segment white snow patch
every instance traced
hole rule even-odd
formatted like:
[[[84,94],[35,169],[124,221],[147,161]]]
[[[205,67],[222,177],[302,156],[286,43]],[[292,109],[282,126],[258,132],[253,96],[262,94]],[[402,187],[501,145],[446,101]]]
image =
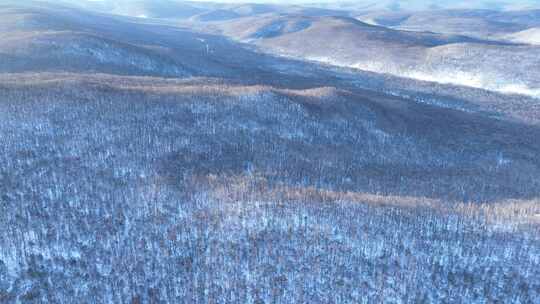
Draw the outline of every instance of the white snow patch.
[[[507,85],[501,88],[501,92],[509,94],[517,94],[531,96],[536,98],[540,98],[540,88],[535,88],[533,89],[523,84],[510,84],[512,85]]]
[[[531,88],[524,84],[520,83],[509,83],[504,80],[498,79],[491,79],[480,73],[473,73],[456,70],[444,70],[440,71],[429,72],[419,71],[410,71],[406,72],[390,73],[400,77],[410,78],[423,81],[462,86],[497,92],[507,94],[518,94],[536,98],[540,98],[540,88]],[[370,71],[377,72],[376,70],[372,70]]]
[[[499,153],[497,157],[497,164],[498,166],[502,166],[507,165],[511,163],[511,159],[506,158],[502,153]]]
[[[434,82],[445,84],[451,84],[470,87],[477,88],[485,88],[485,81],[481,75],[477,75],[461,71],[450,71],[430,73],[423,72],[417,71],[412,71],[407,73],[403,73],[403,76],[423,81]]]
[[[535,27],[526,30],[508,35],[509,36],[505,37],[514,42],[523,43],[534,45],[540,45],[540,27]]]

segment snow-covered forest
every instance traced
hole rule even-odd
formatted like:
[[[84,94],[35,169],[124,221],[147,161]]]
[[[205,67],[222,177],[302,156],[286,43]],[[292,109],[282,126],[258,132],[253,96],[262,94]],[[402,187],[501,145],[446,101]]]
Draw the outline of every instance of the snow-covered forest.
[[[67,304],[226,303],[266,304],[275,303],[399,303],[540,303],[540,119],[538,46],[520,41],[540,25],[539,11],[445,10],[409,12],[382,9],[396,1],[379,1],[376,11],[362,9],[358,4],[305,6],[194,2],[170,0],[96,1],[1,0],[0,5],[0,304],[53,303]]]
[[[90,79],[68,75],[64,77],[28,76],[14,82],[3,80],[2,91],[0,198],[0,302],[13,303],[432,303],[537,303],[540,299],[540,212],[537,158],[521,154],[521,149],[480,142],[482,124],[474,122],[476,142],[455,130],[454,140],[426,142],[405,118],[385,117],[404,127],[397,129],[380,119],[381,105],[351,98],[347,93],[329,89],[305,90],[279,90],[268,87],[231,85],[207,80],[166,81],[147,78],[95,77]],[[435,125],[423,138],[446,136]],[[514,131],[501,124],[499,137]],[[418,113],[431,108],[418,103]]]

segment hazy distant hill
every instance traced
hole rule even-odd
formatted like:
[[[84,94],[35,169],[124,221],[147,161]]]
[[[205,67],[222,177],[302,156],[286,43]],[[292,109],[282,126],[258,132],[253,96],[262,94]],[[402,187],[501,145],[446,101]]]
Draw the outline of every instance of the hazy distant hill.
[[[184,1],[164,0],[119,0],[97,1],[81,1],[65,0],[66,3],[101,12],[135,17],[152,18],[188,18],[212,8],[209,8],[204,5]]]
[[[300,42],[308,42],[314,39],[331,39],[328,41],[339,38],[339,44],[329,44],[337,49],[346,48],[348,43],[363,44],[368,41],[377,41],[381,43],[392,44],[398,46],[432,46],[456,42],[475,41],[466,37],[453,36],[430,33],[422,33],[399,31],[377,26],[370,25],[351,18],[330,16],[316,17],[300,15],[291,15],[282,16],[268,15],[260,18],[247,18],[226,24],[223,28],[225,34],[232,35],[241,39],[261,38],[266,39],[277,39],[286,37],[292,42],[297,38],[294,34],[300,34],[309,39]]]
[[[71,4],[80,6],[102,12],[134,17],[183,20],[188,19],[207,22],[233,19],[241,17],[251,17],[269,13],[282,14],[299,14],[309,16],[350,15],[350,11],[335,9],[328,9],[295,5],[294,3],[272,4],[244,3],[239,4],[231,3],[219,3],[169,0],[110,0],[108,1],[100,1],[72,2]]]
[[[429,31],[441,33],[469,35],[481,38],[488,38],[507,33],[510,33],[526,29],[540,24],[540,10],[508,11],[460,9],[462,10],[432,10],[416,12],[399,12],[377,11],[367,12],[359,14],[358,18],[366,22],[401,29],[419,31]]]
[[[257,66],[265,65],[263,56],[256,55],[239,45],[229,42],[225,38],[197,33],[176,27],[156,24],[143,24],[132,18],[85,12],[78,9],[52,5],[45,8],[38,2],[30,2],[20,5],[0,6],[0,35],[3,39],[0,49],[4,58],[10,59],[0,61],[0,69],[5,72],[32,71],[91,71],[121,74],[172,76],[177,77],[203,75],[234,75],[244,68],[255,70]],[[240,61],[249,63],[255,61],[259,64],[234,65]]]
[[[361,0],[357,1],[339,1],[319,3],[315,1],[306,5],[330,9],[339,9],[353,11],[371,11],[378,10],[390,12],[413,12],[449,9],[478,9],[504,11],[532,9],[536,9],[540,8],[540,4],[535,0],[515,0],[509,1],[487,0],[410,0],[406,1],[392,0]]]
[[[3,42],[0,47],[3,56],[7,56],[11,59],[0,62],[0,70],[9,72],[22,71],[44,71],[48,70],[67,71],[78,71],[82,70],[126,74],[145,74],[177,76],[187,75],[188,71],[180,63],[162,56],[161,51],[148,45],[133,43],[120,38],[128,29],[130,23],[118,21],[112,18],[99,15],[84,15],[76,10],[68,10],[62,7],[54,7],[46,9],[35,6],[26,5],[12,8],[0,7],[0,14],[3,18],[0,22],[0,28],[2,32]]]

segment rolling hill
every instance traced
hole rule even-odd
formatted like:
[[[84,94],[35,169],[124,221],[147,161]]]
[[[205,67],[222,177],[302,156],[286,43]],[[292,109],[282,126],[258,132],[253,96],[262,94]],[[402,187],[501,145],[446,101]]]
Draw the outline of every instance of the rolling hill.
[[[188,18],[206,11],[211,8],[206,7],[204,4],[197,4],[196,2],[165,0],[155,0],[151,1],[147,0],[123,0],[101,1],[74,1],[66,0],[65,2],[71,5],[79,6],[83,8],[106,13],[127,16],[145,18]]]
[[[448,83],[504,92],[539,96],[540,89],[538,62],[539,48],[489,40],[483,40],[460,35],[440,34],[436,33],[398,30],[372,25],[347,17],[315,17],[267,15],[259,18],[245,18],[214,24],[220,32],[237,40],[256,45],[259,50],[341,66],[434,82]],[[522,64],[518,67],[512,63],[517,61]]]
[[[422,12],[426,12],[438,10],[488,10],[502,12],[507,12],[539,9],[540,6],[537,0],[514,0],[510,1],[484,0],[410,0],[405,2],[397,0],[361,0],[358,1],[311,2],[306,5],[328,9],[336,9],[359,12],[374,11],[381,11],[393,13],[400,12],[409,13]]]
[[[150,18],[162,20],[174,20],[178,21],[187,20],[192,20],[206,22],[228,20],[244,17],[253,17],[266,14],[295,14],[309,16],[326,16],[341,15],[346,16],[351,13],[345,10],[309,7],[291,4],[238,3],[218,3],[194,1],[158,0],[137,0],[133,1],[129,0],[87,1],[75,1],[65,0],[68,4],[78,6],[83,8],[105,13],[142,18]]]
[[[536,45],[540,45],[540,27],[534,27],[536,28],[531,28],[526,30],[510,34],[503,37],[503,39],[505,39],[518,43],[522,43]]]
[[[433,10],[414,12],[399,12],[377,11],[365,12],[361,13],[356,17],[360,20],[370,23],[379,25],[392,27],[397,29],[417,31],[430,31],[440,33],[455,34],[471,36],[485,39],[488,38],[497,38],[497,36],[523,30],[540,24],[540,10],[504,11],[482,9],[484,10],[472,9],[455,9],[453,10]]]
[[[0,13],[3,18],[0,24],[3,42],[0,48],[2,55],[11,59],[0,62],[0,69],[4,72],[37,71],[78,71],[83,70],[101,72],[127,74],[146,74],[176,76],[184,76],[189,73],[180,63],[167,58],[151,46],[119,39],[123,30],[125,32],[130,23],[117,21],[112,18],[97,15],[83,16],[76,10],[68,10],[60,6],[41,10],[37,4],[8,8],[0,8]],[[109,35],[106,29],[112,24],[118,24],[114,35]]]
[[[44,8],[42,2],[27,2],[22,4],[4,5],[0,7],[1,18],[0,29],[3,42],[0,46],[0,51],[4,57],[10,59],[1,61],[0,68],[5,72],[42,71],[88,71],[128,75],[127,74],[171,77],[240,75],[242,70],[246,73],[264,75],[259,69],[271,69],[272,59],[256,54],[240,45],[230,42],[226,38],[194,32],[190,30],[158,23],[138,22],[145,19],[109,15],[93,12],[88,12],[61,5],[49,5]],[[247,65],[237,64],[248,61]]]

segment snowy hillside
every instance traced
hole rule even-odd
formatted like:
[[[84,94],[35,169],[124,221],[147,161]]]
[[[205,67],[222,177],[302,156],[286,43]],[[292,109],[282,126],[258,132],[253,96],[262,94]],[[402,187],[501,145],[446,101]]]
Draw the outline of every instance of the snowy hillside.
[[[347,17],[306,17],[269,15],[264,17],[250,18],[243,18],[227,22],[222,22],[216,25],[222,33],[238,40],[256,45],[260,50],[328,64],[426,81],[459,85],[512,94],[520,94],[536,97],[540,97],[540,63],[537,59],[540,55],[540,48],[533,46],[515,45],[500,41],[484,40],[465,36],[411,31],[396,30],[368,24]],[[520,66],[513,63],[520,62]],[[323,45],[330,47],[319,47]]]
[[[537,28],[532,28],[519,32],[511,34],[505,37],[503,37],[514,42],[521,43],[536,45],[540,45],[540,28],[536,27]]]

